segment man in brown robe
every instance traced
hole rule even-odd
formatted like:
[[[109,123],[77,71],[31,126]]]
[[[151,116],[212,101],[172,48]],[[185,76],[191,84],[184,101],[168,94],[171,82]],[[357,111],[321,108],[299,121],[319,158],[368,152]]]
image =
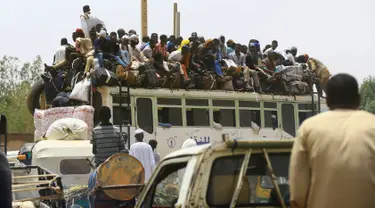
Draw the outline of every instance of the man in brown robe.
[[[291,207],[306,208],[375,208],[375,115],[364,111],[358,110],[360,103],[360,96],[358,88],[358,84],[354,77],[347,74],[339,74],[332,77],[327,84],[327,104],[330,110],[308,119],[304,121],[299,130],[293,147],[289,172]]]

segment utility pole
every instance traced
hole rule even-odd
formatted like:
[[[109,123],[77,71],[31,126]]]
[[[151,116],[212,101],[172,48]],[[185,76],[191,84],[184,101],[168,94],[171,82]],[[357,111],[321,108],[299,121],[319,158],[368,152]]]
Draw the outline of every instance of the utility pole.
[[[173,33],[175,36],[176,37],[180,36],[180,12],[178,12],[178,6],[176,2],[174,3],[173,16]]]
[[[147,0],[141,0],[141,34],[142,38],[148,35],[148,20],[147,13],[148,15],[147,4]]]

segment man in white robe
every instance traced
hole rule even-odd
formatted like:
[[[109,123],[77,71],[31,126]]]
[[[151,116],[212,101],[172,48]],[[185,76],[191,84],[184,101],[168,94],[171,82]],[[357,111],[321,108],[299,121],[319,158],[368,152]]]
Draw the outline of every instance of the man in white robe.
[[[151,176],[153,171],[155,167],[155,163],[154,154],[150,145],[144,142],[143,141],[144,135],[144,131],[141,129],[137,129],[135,132],[135,137],[136,141],[130,148],[129,154],[139,160],[143,166],[145,171],[145,182],[147,182]]]
[[[97,26],[95,25],[101,24],[105,29],[105,25],[103,21],[97,17],[92,15],[91,12],[89,5],[85,5],[83,8],[83,10],[84,14],[80,16],[81,24],[81,26],[86,38],[90,37],[89,35],[90,29]]]

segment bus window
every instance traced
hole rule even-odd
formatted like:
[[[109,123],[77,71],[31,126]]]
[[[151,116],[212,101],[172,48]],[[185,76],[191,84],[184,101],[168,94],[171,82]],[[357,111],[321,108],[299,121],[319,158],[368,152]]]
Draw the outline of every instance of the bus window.
[[[260,104],[259,102],[247,101],[239,101],[239,107],[254,108],[260,108]]]
[[[235,107],[235,103],[234,100],[213,100],[213,106],[217,106],[230,107]]]
[[[240,127],[251,127],[252,123],[252,122],[260,126],[261,122],[260,121],[260,111],[258,110],[239,110],[240,114]]]
[[[303,121],[312,116],[312,112],[299,112],[299,124],[300,126],[303,122]]]
[[[187,126],[209,126],[209,110],[207,109],[196,109],[194,108],[186,111]]]
[[[182,101],[181,103],[181,99],[177,99],[163,98],[157,98],[157,104],[160,105],[181,105]]]
[[[186,105],[193,106],[208,106],[208,100],[202,99],[186,99]]]
[[[214,122],[219,123],[224,127],[235,127],[236,125],[235,114],[235,110],[233,109],[222,109],[218,111],[215,111],[214,114]]]
[[[294,110],[294,106],[291,104],[282,104],[282,122],[283,130],[293,137],[295,136],[295,121]]]
[[[276,128],[278,127],[277,116],[277,111],[269,111],[265,110],[264,112],[265,126],[266,127]]]
[[[162,108],[158,110],[158,121],[164,123],[168,123],[172,125],[173,126],[182,126],[182,109],[180,108],[176,108],[160,107]]]
[[[264,108],[272,108],[276,109],[277,108],[277,104],[276,103],[264,102]]]
[[[137,98],[136,107],[137,107],[136,111],[137,115],[137,121],[139,128],[140,128],[147,132],[151,134],[153,133],[153,119],[152,106],[152,102],[150,98]]]
[[[115,125],[119,125],[121,124],[126,125],[131,124],[130,121],[131,113],[130,109],[126,109],[125,107],[113,106],[113,124]]]

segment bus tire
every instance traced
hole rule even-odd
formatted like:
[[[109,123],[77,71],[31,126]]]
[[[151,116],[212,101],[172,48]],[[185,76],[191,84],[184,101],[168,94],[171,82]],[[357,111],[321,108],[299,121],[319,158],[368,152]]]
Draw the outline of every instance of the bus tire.
[[[35,109],[40,109],[40,97],[42,94],[44,90],[44,84],[42,79],[41,79],[37,81],[32,85],[30,92],[27,97],[27,107],[29,111],[33,116]]]

